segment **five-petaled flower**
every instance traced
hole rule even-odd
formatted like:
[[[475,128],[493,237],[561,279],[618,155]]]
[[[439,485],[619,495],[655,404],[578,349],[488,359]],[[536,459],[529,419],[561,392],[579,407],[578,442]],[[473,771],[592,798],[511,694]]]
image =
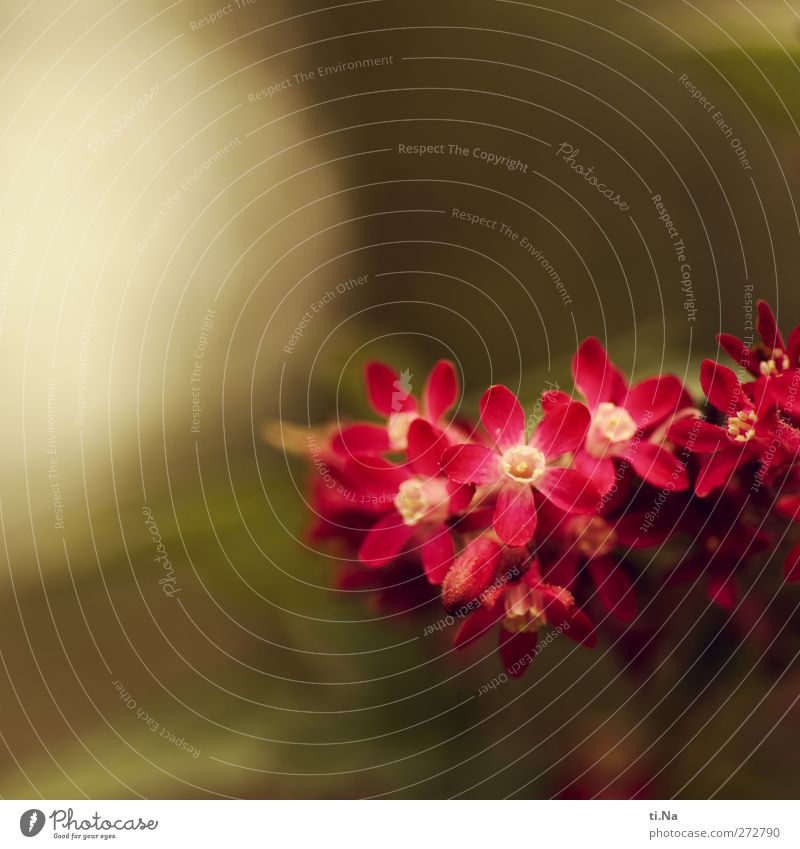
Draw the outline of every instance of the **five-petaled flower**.
[[[520,677],[534,659],[540,631],[546,627],[590,648],[596,644],[596,634],[588,617],[576,606],[574,596],[567,589],[543,581],[538,563],[534,560],[529,563],[527,570],[519,581],[507,584],[487,598],[485,602],[467,615],[457,633],[454,642],[455,648],[463,648],[492,631],[499,624],[499,651],[509,676]]]
[[[453,406],[458,398],[459,386],[455,368],[449,360],[439,360],[432,369],[424,385],[422,408],[411,393],[410,376],[406,372],[399,374],[388,365],[378,362],[369,362],[365,369],[365,382],[370,405],[377,414],[386,418],[383,425],[365,422],[342,426],[333,443],[334,450],[344,456],[354,456],[406,451],[408,444],[408,435],[412,422],[421,418],[438,427],[443,427],[444,416]]]
[[[418,549],[428,580],[433,584],[441,583],[451,563],[455,549],[450,525],[452,520],[467,508],[473,496],[474,487],[453,485],[440,471],[440,459],[447,444],[446,437],[425,419],[418,417],[410,426],[407,440],[408,462],[402,465],[394,464],[379,456],[353,457],[346,462],[346,469],[361,491],[385,506],[385,512],[369,530],[359,548],[359,560],[369,567],[378,568],[392,561],[411,543]]]
[[[738,469],[752,462],[760,462],[762,479],[768,477],[796,456],[800,443],[800,436],[796,429],[779,417],[776,406],[762,385],[743,386],[731,369],[706,359],[701,365],[701,385],[711,405],[722,414],[722,422],[719,426],[698,418],[684,418],[674,423],[669,430],[669,439],[698,454],[705,455],[695,485],[696,495],[703,497],[727,483]]]
[[[583,404],[575,401],[559,405],[546,413],[528,441],[525,437],[525,414],[517,398],[506,386],[494,385],[486,392],[480,402],[481,420],[493,444],[489,447],[472,442],[447,447],[442,456],[442,468],[449,478],[458,484],[471,484],[488,488],[496,497],[493,525],[500,539],[512,546],[525,546],[534,535],[536,523],[535,489],[569,513],[590,514],[596,511],[600,495],[585,474],[558,464],[559,458],[576,450],[583,442],[590,420],[589,412]]]
[[[591,477],[604,493],[611,487],[615,474],[615,461],[627,461],[639,477],[656,487],[670,486],[675,491],[682,491],[690,485],[685,468],[667,447],[652,438],[659,426],[691,402],[680,381],[672,375],[647,378],[629,389],[625,376],[610,360],[600,342],[593,337],[582,342],[572,362],[573,379],[577,388],[585,398],[592,415],[584,446],[575,456],[575,466]]]
[[[794,411],[800,380],[800,324],[790,333],[787,344],[780,333],[773,311],[765,301],[759,300],[757,304],[757,330],[762,341],[749,346],[732,334],[721,333],[717,337],[720,346],[743,368],[756,378],[756,383],[763,384],[773,400],[796,416],[800,410]]]

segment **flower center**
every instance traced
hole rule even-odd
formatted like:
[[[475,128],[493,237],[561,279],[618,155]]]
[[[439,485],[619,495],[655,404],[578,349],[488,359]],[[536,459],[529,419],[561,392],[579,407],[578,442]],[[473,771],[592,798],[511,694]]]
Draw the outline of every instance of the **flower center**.
[[[414,526],[423,521],[442,521],[446,518],[448,497],[446,485],[442,480],[435,478],[427,480],[417,477],[404,480],[400,485],[398,493],[394,499],[394,505],[406,525]]]
[[[414,420],[418,417],[417,413],[411,412],[402,412],[392,414],[388,420],[387,431],[392,449],[399,451],[403,451],[407,449],[408,445],[408,434],[410,427]]]
[[[779,348],[776,348],[770,351],[767,347],[760,351],[765,357],[759,364],[759,369],[762,375],[766,377],[778,375],[786,371],[790,368],[790,361],[786,352]]]
[[[636,434],[636,425],[632,417],[624,408],[618,407],[609,402],[604,402],[599,405],[594,417],[593,424],[609,442],[614,443],[628,441]]]
[[[785,371],[789,368],[789,357],[780,350],[782,349],[776,349],[773,353],[773,357],[768,360],[762,361],[759,365],[759,369],[762,375],[767,376],[773,376]]]
[[[736,442],[745,443],[755,436],[755,425],[757,421],[757,417],[754,411],[750,410],[740,410],[734,416],[730,416],[727,421],[728,426],[727,431],[730,437]]]
[[[539,631],[548,621],[545,611],[545,599],[543,593],[539,590],[533,590],[525,584],[517,584],[508,589],[504,595],[505,613],[503,621],[503,628],[514,633]],[[559,600],[564,607],[569,608],[574,605],[574,598],[571,593],[560,587],[557,594]]]
[[[592,456],[600,457],[610,445],[626,442],[633,438],[637,431],[637,426],[630,414],[623,408],[608,402],[604,402],[598,405],[592,420],[587,441],[587,448]]]
[[[542,451],[532,446],[520,445],[507,450],[500,459],[504,473],[513,480],[520,483],[533,483],[541,477],[546,467],[546,461]]]
[[[510,588],[505,594],[505,613],[503,624],[505,629],[514,633],[529,632],[537,632],[547,621],[542,606],[541,593],[532,590],[526,585],[520,584]]]
[[[606,555],[612,552],[616,544],[616,532],[605,520],[597,516],[578,516],[569,521],[567,528],[568,533],[574,541],[575,549],[584,556],[589,557]]]

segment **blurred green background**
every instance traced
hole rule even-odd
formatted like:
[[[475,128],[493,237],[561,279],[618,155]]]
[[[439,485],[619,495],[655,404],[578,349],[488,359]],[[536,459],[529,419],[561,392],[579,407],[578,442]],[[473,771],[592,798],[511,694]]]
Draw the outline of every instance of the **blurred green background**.
[[[548,797],[554,795],[792,797],[800,792],[800,775],[787,756],[798,735],[797,590],[779,590],[780,561],[764,557],[751,567],[745,604],[731,621],[682,587],[648,597],[653,642],[639,658],[626,637],[609,628],[594,653],[556,642],[523,679],[478,697],[478,689],[502,671],[491,642],[454,657],[451,629],[423,636],[443,614],[434,602],[412,610],[376,605],[373,594],[337,589],[339,558],[308,543],[307,463],[275,445],[277,432],[293,443],[327,419],[366,416],[360,369],[374,357],[411,370],[415,389],[439,356],[457,361],[470,414],[488,383],[505,381],[530,405],[549,382],[569,387],[569,360],[580,338],[598,335],[621,366],[639,376],[669,369],[690,381],[721,328],[742,336],[754,297],[770,299],[786,332],[800,319],[798,215],[800,10],[791,3],[379,2],[337,4],[256,2],[226,11],[193,1],[165,7],[148,2],[116,9],[85,1],[60,11],[10,2],[2,52],[3,256],[0,320],[6,422],[0,496],[3,542],[0,698],[0,795],[7,797]],[[444,144],[507,155],[527,166],[513,172],[472,156],[403,154],[398,146]],[[565,143],[630,205],[615,208],[556,155]],[[685,245],[693,298],[690,313],[670,237],[651,199],[660,195]],[[143,508],[150,509],[171,564],[176,595],[166,596]],[[294,345],[289,340],[311,305],[344,280],[368,276],[315,313]],[[747,151],[748,170],[713,116],[680,80],[685,74]],[[384,63],[297,80],[294,75],[378,56]],[[520,240],[452,216],[455,209],[507,224]],[[653,589],[664,566],[641,558],[642,586]],[[568,304],[541,261],[519,246],[524,235],[565,286]]]

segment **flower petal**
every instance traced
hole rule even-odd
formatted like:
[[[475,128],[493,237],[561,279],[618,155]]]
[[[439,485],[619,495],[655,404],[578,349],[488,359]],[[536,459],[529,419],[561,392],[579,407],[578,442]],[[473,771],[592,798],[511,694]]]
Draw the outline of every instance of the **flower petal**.
[[[512,483],[508,483],[502,487],[498,495],[493,522],[494,528],[500,539],[510,546],[524,546],[531,540],[535,532],[537,522],[536,509],[532,490],[529,485],[520,486]]]
[[[591,415],[587,407],[578,401],[559,405],[546,414],[536,428],[530,442],[542,452],[548,461],[569,452],[575,452],[582,445],[591,422]]]
[[[609,359],[601,343],[595,337],[589,337],[580,346],[572,362],[572,373],[575,385],[586,399],[590,409],[595,409],[599,403],[608,402],[619,404],[624,398],[626,391],[626,380]]]
[[[486,635],[499,621],[502,616],[501,612],[481,607],[471,613],[466,617],[458,631],[454,640],[454,648],[459,649],[466,647],[476,640]]]
[[[668,440],[695,453],[712,453],[729,444],[724,429],[695,416],[690,418],[684,418],[677,421],[670,426],[667,435]]]
[[[433,585],[438,585],[442,583],[450,567],[455,553],[453,540],[449,529],[446,525],[442,524],[433,528],[433,532],[423,543],[421,547],[421,558],[428,581]]]
[[[447,360],[440,360],[435,365],[429,375],[423,391],[423,395],[426,413],[431,422],[437,423],[444,413],[452,407],[458,396],[458,380],[454,364]]]
[[[788,354],[791,366],[796,367],[800,364],[800,324],[790,332],[788,343]]]
[[[566,512],[587,515],[592,514],[597,511],[600,494],[587,477],[575,469],[557,468],[548,468],[535,485],[542,493],[558,507]]]
[[[413,529],[404,523],[402,517],[394,510],[379,521],[371,528],[360,547],[359,552],[359,559],[366,565],[372,568],[377,568],[383,566],[395,558],[411,536]]]
[[[521,677],[533,661],[538,640],[538,634],[534,632],[511,632],[501,627],[499,634],[499,642],[498,646],[500,655],[509,677]]]
[[[389,497],[395,495],[398,491],[401,483],[409,477],[408,469],[393,464],[378,455],[369,457],[351,458],[345,462],[345,471],[347,479],[352,482],[355,487],[367,495],[379,497]]]
[[[770,349],[779,348],[785,351],[786,347],[777,325],[773,311],[767,302],[760,299],[757,303],[758,318],[757,316],[756,328],[764,343]]]
[[[502,385],[494,385],[485,392],[480,402],[480,412],[481,420],[486,430],[502,451],[524,442],[525,428],[525,419],[524,412],[517,397],[506,387]]]
[[[548,413],[552,411],[557,407],[561,405],[570,403],[573,399],[569,394],[560,390],[548,390],[542,393],[541,400],[541,405],[543,413]]]
[[[410,393],[410,387],[406,386],[396,371],[386,364],[374,361],[370,361],[366,366],[365,373],[368,400],[373,409],[379,414],[387,416],[393,413],[411,411],[416,410],[416,401]]]
[[[579,609],[573,606],[569,610],[568,618],[564,624],[563,634],[578,643],[586,647],[591,648],[595,646],[597,641],[597,634],[591,621],[585,613]]]
[[[764,406],[769,406],[770,402],[794,414],[794,408],[797,404],[797,394],[800,383],[800,369],[793,368],[764,382],[766,397],[757,400],[756,407],[760,409]]]
[[[471,503],[475,493],[475,486],[472,484],[459,484],[450,480],[447,483],[447,490],[450,496],[449,500],[448,511],[451,515],[459,513],[467,509]]]
[[[494,511],[494,505],[490,506],[484,506],[480,505],[461,516],[457,517],[452,523],[452,527],[460,533],[469,534],[478,531],[488,530],[492,527],[492,523]],[[450,510],[451,514],[454,512],[451,505]]]
[[[389,437],[385,426],[366,423],[346,426],[342,428],[332,441],[332,449],[341,456],[353,456],[371,454],[381,454],[387,452],[390,447]]]
[[[573,463],[574,467],[588,478],[601,495],[606,494],[612,487],[615,481],[616,471],[613,459],[606,456],[598,458],[593,457],[583,449],[575,453]]]
[[[626,512],[614,521],[613,527],[620,545],[632,548],[644,548],[660,546],[678,530],[678,520],[681,508],[679,504],[677,511],[668,509],[659,510],[655,515],[652,511],[641,510],[637,512]]]
[[[638,427],[652,427],[662,422],[669,416],[675,414],[680,407],[683,397],[683,386],[680,380],[672,374],[644,379],[629,391],[624,407],[631,416]]]
[[[745,394],[736,376],[732,370],[707,358],[701,365],[701,385],[710,403],[726,415],[731,415],[739,410],[749,410],[754,407]]]
[[[593,581],[597,589],[598,597],[601,603],[615,618],[624,623],[632,621],[636,614],[637,608],[636,598],[632,583],[620,565],[611,557],[603,556],[590,559],[588,568]]]
[[[727,483],[736,468],[743,452],[738,448],[732,446],[708,456],[701,469],[695,485],[695,492],[700,497],[705,497],[714,490]]]
[[[678,492],[688,489],[689,485],[689,480],[686,468],[673,454],[664,447],[648,442],[641,442],[632,450],[628,453],[627,457],[638,476],[655,487],[662,488],[668,487],[672,490]]]
[[[441,460],[441,470],[452,480],[458,483],[488,484],[497,481],[501,474],[499,457],[495,451],[480,445],[464,443],[464,444],[449,447],[443,453]]]
[[[738,365],[756,376],[760,376],[758,356],[738,338],[730,334],[721,333],[716,337],[719,344]]]
[[[414,473],[422,476],[431,477],[441,473],[440,461],[443,453],[448,444],[443,434],[426,420],[422,418],[416,418],[409,427],[407,443],[407,453],[409,464]]]

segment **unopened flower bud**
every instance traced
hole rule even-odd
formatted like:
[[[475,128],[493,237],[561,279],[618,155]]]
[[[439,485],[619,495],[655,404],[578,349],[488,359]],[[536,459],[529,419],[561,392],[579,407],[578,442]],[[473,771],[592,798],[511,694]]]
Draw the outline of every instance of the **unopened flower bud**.
[[[442,584],[442,599],[444,607],[449,612],[456,612],[476,601],[491,583],[501,559],[501,546],[494,540],[487,536],[481,536],[469,543],[454,562]]]

